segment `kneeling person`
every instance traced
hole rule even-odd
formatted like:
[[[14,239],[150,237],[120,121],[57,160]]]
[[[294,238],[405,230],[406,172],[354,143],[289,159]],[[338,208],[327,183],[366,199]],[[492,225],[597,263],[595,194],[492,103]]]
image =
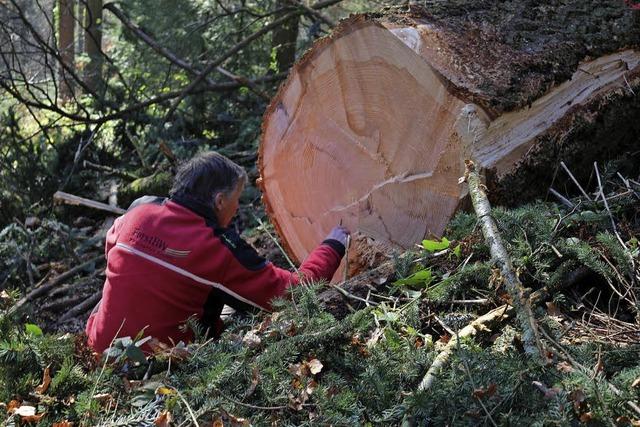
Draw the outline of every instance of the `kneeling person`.
[[[300,267],[298,274],[277,267],[258,255],[229,225],[237,211],[240,197],[247,179],[245,170],[220,154],[209,152],[193,158],[179,169],[168,199],[148,196],[136,200],[125,214],[117,219],[107,234],[106,245],[107,269],[101,302],[90,316],[86,327],[89,343],[99,353],[109,346],[114,338],[137,335],[140,331],[165,343],[192,340],[192,332],[181,327],[188,318],[195,315],[213,336],[222,330],[220,315],[224,304],[241,309],[251,306],[269,310],[272,298],[284,296],[288,287],[299,283],[301,276],[310,280],[330,280],[344,255],[348,232],[344,227],[335,227],[326,239],[314,250]]]

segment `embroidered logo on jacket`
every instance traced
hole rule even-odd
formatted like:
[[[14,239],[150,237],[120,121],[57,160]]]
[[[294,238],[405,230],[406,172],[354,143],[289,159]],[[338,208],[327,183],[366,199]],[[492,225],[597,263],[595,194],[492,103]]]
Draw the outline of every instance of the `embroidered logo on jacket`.
[[[191,250],[179,250],[168,247],[164,249],[164,253],[169,256],[181,258],[187,257],[191,252]]]
[[[156,236],[152,236],[145,233],[139,228],[135,228],[130,236],[129,241],[138,247],[157,253],[163,253],[167,248],[166,242],[162,239]]]

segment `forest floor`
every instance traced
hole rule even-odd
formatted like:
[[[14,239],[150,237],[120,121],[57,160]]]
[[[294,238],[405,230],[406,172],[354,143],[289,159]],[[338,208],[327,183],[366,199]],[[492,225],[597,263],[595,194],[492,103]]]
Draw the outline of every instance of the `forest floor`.
[[[640,183],[608,168],[602,192],[595,186],[587,196],[569,198],[568,203],[537,202],[512,209],[494,208],[492,212],[521,282],[536,295],[544,295],[533,308],[544,354],[533,354],[510,308],[513,302],[493,261],[474,213],[461,212],[453,219],[443,239],[425,240],[417,250],[391,254],[368,271],[337,285],[307,284],[292,290],[291,300],[276,301],[274,313],[237,314],[228,319],[226,332],[214,342],[199,336],[194,343],[170,347],[156,343],[152,356],[139,351],[140,337],[117,340],[101,359],[90,353],[82,331],[104,283],[103,237],[115,218],[94,213],[63,221],[50,215],[13,222],[0,233],[0,250],[6,262],[0,281],[21,284],[1,294],[3,314],[0,318],[0,401],[6,410],[0,417],[7,426],[29,423],[64,426],[75,425],[495,425],[640,425],[640,320],[639,287]],[[245,237],[264,256],[286,269],[287,263],[272,237],[273,230],[263,225],[246,230]],[[253,203],[242,206],[237,222],[242,229],[264,214]]]

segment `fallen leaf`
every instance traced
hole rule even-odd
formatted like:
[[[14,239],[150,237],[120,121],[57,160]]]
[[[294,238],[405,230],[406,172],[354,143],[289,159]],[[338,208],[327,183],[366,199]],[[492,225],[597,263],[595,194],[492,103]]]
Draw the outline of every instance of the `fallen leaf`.
[[[168,427],[171,425],[172,419],[171,413],[167,410],[163,410],[160,414],[154,421],[154,425],[160,427]]]
[[[586,423],[592,420],[593,419],[593,415],[591,412],[588,412],[584,413],[579,416],[579,420],[584,423]]]
[[[569,398],[572,402],[575,410],[579,413],[582,409],[586,400],[586,396],[583,390],[579,389],[576,389],[569,393]]]
[[[310,395],[314,392],[318,385],[316,381],[312,380],[307,384],[307,388],[306,386],[305,391],[308,394],[306,395]]]
[[[450,341],[451,337],[449,334],[443,333],[445,334],[441,335],[438,341],[439,341],[444,344],[446,344]]]
[[[36,408],[32,406],[24,405],[22,405],[15,410],[14,413],[21,416],[22,417],[32,416],[36,414]]]
[[[237,427],[242,426],[242,427],[246,426],[250,426],[250,422],[246,419],[241,417],[237,417],[227,412],[226,414],[230,421],[232,427]]]
[[[263,333],[272,323],[272,318],[270,317],[266,317],[264,321],[260,323],[256,332],[259,333]]]
[[[314,375],[315,375],[322,371],[323,365],[318,359],[311,359],[310,361],[306,362],[305,362],[309,368],[309,371]]]
[[[7,405],[7,413],[11,413],[15,412],[15,410],[21,406],[21,402],[17,400],[11,400]]]
[[[598,360],[595,366],[594,367],[594,371],[595,373],[599,373],[603,371],[604,369],[604,365],[600,357],[598,357]]]
[[[252,370],[252,378],[251,383],[244,396],[246,398],[250,397],[255,391],[260,381],[259,370],[257,366],[254,366]]]
[[[293,376],[297,378],[301,378],[307,376],[308,376],[306,372],[307,370],[306,366],[304,364],[300,363],[296,363],[289,366],[288,370]]]
[[[65,420],[64,421],[55,423],[52,424],[52,427],[73,427],[75,423]]]
[[[42,384],[36,387],[35,391],[40,394],[44,394],[48,388],[51,382],[50,371],[50,366],[47,366],[44,371],[43,376]]]
[[[113,400],[113,397],[108,393],[100,393],[102,394],[97,394],[93,396],[93,400],[94,399],[98,402],[104,407],[108,406]]]
[[[640,427],[640,420],[631,420],[631,423],[632,427]]]
[[[631,422],[631,420],[626,416],[620,416],[616,418],[616,422],[618,425],[622,425],[625,426],[630,424]]]
[[[212,427],[224,427],[224,425],[223,421],[219,418],[213,421],[215,422],[212,423]]]
[[[478,399],[490,398],[492,396],[496,393],[497,389],[497,385],[495,383],[491,383],[485,388],[479,388],[474,390],[472,394],[472,395]]]
[[[41,413],[41,414],[25,416],[21,416],[21,422],[24,423],[37,423],[44,417],[45,413]]]
[[[561,372],[568,373],[570,373],[574,371],[574,368],[567,362],[563,361],[556,363],[556,369]]]
[[[555,303],[551,302],[546,302],[547,310],[547,312],[550,316],[555,317],[562,317],[562,313]]]
[[[533,381],[532,384],[537,388],[544,394],[544,398],[547,399],[551,399],[557,396],[557,395],[560,391],[560,389],[556,387],[550,388],[549,388],[544,384],[538,381]]]
[[[130,380],[124,377],[123,378],[123,387],[126,393],[129,393],[139,387],[142,383],[142,381],[138,380]]]
[[[631,387],[634,388],[640,388],[640,377],[639,377],[632,382]]]
[[[245,335],[242,341],[244,345],[251,349],[255,349],[261,345],[261,339],[256,333],[252,331],[248,331]]]

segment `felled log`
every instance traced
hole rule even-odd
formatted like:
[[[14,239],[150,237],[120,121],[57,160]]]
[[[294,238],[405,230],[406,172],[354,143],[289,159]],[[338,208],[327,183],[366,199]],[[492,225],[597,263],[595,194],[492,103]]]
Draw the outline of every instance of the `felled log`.
[[[297,63],[265,112],[259,162],[261,185],[267,210],[289,253],[299,262],[339,221],[358,233],[351,251],[354,269],[359,267],[359,260],[390,248],[409,248],[428,235],[440,235],[468,192],[457,181],[464,173],[464,158],[473,158],[488,177],[492,195],[497,198],[540,194],[548,189],[556,162],[566,160],[574,170],[627,141],[636,141],[640,134],[640,99],[640,32],[635,13],[616,0],[525,1],[479,2],[451,0],[426,3],[426,7],[406,6],[376,14],[356,15],[341,22],[330,37],[319,40]]]

